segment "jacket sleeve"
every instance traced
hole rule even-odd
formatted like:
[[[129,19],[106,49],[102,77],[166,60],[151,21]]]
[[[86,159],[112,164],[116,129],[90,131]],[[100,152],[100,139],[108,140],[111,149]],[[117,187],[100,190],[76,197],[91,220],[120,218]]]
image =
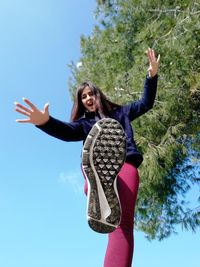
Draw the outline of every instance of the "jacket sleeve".
[[[131,121],[145,113],[153,107],[154,101],[156,96],[157,86],[157,81],[158,77],[157,75],[152,78],[151,78],[147,76],[144,85],[144,90],[143,95],[141,99],[137,101],[135,101],[129,104],[124,106],[124,111],[128,116],[130,120]]]
[[[84,140],[84,133],[82,123],[79,121],[78,121],[67,123],[64,122],[56,119],[50,116],[49,121],[43,125],[36,125],[36,127],[40,129],[46,133],[54,137],[55,137],[64,141],[79,141]]]

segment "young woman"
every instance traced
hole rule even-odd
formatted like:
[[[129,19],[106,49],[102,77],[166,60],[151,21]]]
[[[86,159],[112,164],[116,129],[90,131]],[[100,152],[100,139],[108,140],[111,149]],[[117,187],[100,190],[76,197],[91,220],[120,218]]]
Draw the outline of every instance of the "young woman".
[[[49,105],[45,104],[44,109],[40,110],[27,99],[22,99],[29,107],[16,102],[16,111],[24,115],[29,118],[15,120],[21,123],[32,123],[45,132],[50,135],[65,141],[78,141],[83,140],[85,143],[83,151],[83,171],[85,178],[85,194],[89,192],[90,202],[89,212],[98,213],[98,205],[102,210],[99,212],[105,212],[106,208],[102,203],[110,203],[111,210],[114,209],[112,201],[109,202],[109,198],[113,191],[109,189],[103,196],[98,191],[98,186],[94,189],[93,180],[93,176],[97,177],[106,171],[100,169],[106,165],[107,170],[111,167],[116,166],[117,173],[117,187],[114,179],[112,179],[111,188],[116,190],[115,195],[113,199],[117,199],[115,196],[119,196],[121,210],[120,219],[120,224],[112,230],[106,228],[101,232],[110,232],[108,242],[104,263],[104,267],[130,267],[132,262],[133,250],[134,243],[133,240],[133,218],[139,183],[138,168],[143,159],[135,144],[131,122],[152,108],[155,100],[157,85],[157,74],[160,60],[160,56],[156,58],[154,50],[148,48],[147,55],[149,63],[148,74],[145,80],[143,97],[139,100],[123,106],[118,105],[109,101],[99,88],[89,82],[85,82],[78,88],[71,114],[71,122],[68,123],[62,122],[50,116],[48,111]],[[101,220],[92,219],[90,226],[95,230],[100,231],[99,224],[104,225]],[[111,156],[99,158],[102,148]],[[95,158],[96,162],[91,167],[91,155]],[[115,132],[115,138],[108,140],[113,131]],[[119,208],[112,217],[119,216]],[[105,174],[106,187],[110,185]],[[113,164],[107,164],[108,157]],[[105,133],[100,135],[101,127]],[[97,199],[100,199],[99,203],[93,204]],[[116,172],[112,172],[114,177],[116,177]],[[116,207],[119,207],[118,202],[116,202]],[[103,142],[100,137],[104,136]],[[109,153],[111,149],[114,153]],[[116,161],[119,157],[121,161]],[[108,222],[108,226],[113,224]],[[122,138],[119,142],[118,137]],[[105,144],[105,140],[109,141]],[[104,162],[101,165],[100,161]],[[112,128],[111,132],[108,131]]]

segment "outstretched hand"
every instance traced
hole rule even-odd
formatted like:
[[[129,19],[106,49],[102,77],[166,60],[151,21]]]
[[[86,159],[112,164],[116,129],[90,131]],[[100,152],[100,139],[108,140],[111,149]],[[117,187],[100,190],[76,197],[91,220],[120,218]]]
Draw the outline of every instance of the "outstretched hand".
[[[49,113],[48,108],[49,110],[49,104],[45,104],[43,110],[39,110],[36,106],[27,99],[23,97],[23,101],[29,106],[29,108],[17,102],[15,102],[15,106],[16,106],[15,110],[19,113],[20,113],[28,117],[27,119],[17,119],[16,121],[20,123],[31,123],[35,125],[42,125],[46,123],[49,119]]]
[[[154,77],[158,72],[159,67],[160,63],[160,55],[158,55],[157,60],[155,54],[155,53],[153,49],[148,48],[147,52],[146,53],[148,58],[149,64],[148,73],[150,77]]]

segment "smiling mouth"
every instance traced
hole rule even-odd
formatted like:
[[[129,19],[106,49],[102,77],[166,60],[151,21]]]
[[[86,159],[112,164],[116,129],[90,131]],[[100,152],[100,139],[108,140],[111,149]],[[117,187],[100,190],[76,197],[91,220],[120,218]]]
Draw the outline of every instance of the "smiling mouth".
[[[95,111],[95,106],[93,102],[89,103],[88,102],[87,107],[88,111],[92,111],[90,112]]]
[[[88,101],[87,106],[92,107],[93,106],[93,102],[89,102]]]

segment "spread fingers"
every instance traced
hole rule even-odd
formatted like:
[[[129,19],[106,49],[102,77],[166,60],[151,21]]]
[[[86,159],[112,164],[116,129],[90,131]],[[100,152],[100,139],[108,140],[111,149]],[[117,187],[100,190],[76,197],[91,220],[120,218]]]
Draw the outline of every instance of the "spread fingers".
[[[17,102],[15,102],[15,106],[17,107],[16,110],[17,111],[21,113],[20,111],[23,111],[29,114],[32,112],[31,110],[21,104]]]
[[[26,116],[30,116],[31,114],[31,113],[23,110],[19,108],[14,109],[19,113],[20,113]]]

